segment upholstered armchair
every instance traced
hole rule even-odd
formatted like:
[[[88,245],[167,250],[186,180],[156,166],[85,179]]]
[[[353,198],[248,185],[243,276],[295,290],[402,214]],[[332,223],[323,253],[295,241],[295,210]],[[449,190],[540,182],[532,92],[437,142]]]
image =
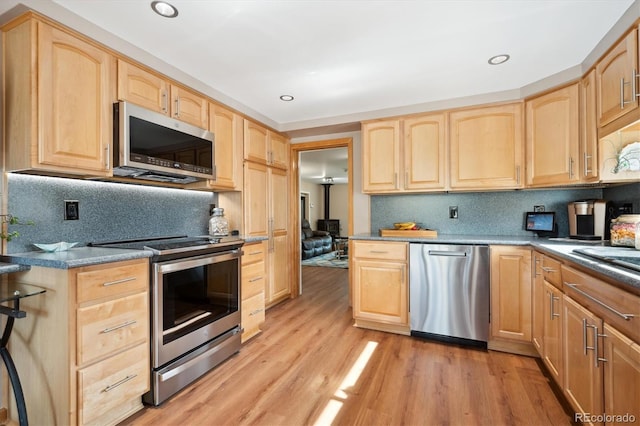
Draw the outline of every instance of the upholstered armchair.
[[[303,219],[301,224],[302,260],[307,259],[322,254],[332,252],[332,238],[329,232],[325,231],[313,231],[307,219]]]

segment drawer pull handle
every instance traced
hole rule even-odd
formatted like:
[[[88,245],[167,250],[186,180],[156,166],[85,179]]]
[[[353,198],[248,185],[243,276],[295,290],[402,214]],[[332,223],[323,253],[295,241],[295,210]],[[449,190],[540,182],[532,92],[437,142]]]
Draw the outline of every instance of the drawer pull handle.
[[[127,375],[126,377],[119,381],[111,385],[109,385],[102,390],[102,392],[108,392],[131,380],[138,376],[136,375],[138,374],[135,374],[131,375]]]
[[[258,314],[264,310],[262,309],[259,309],[255,310],[249,313],[249,316],[257,315]]]
[[[262,278],[264,277],[260,276],[249,280],[249,282],[253,282],[258,281],[264,279]]]
[[[107,328],[106,328],[100,332],[104,334],[105,334],[137,323],[137,321],[135,320],[129,320],[119,325]]]
[[[264,253],[261,251],[254,251],[256,252],[247,253],[250,255],[256,255]]]
[[[542,266],[541,268],[544,272],[553,273],[558,271],[554,269],[552,269],[554,268]]]
[[[122,279],[108,282],[103,283],[102,285],[106,287],[108,286],[120,284],[136,280],[138,278],[136,277],[130,277]]]
[[[370,250],[370,253],[383,254],[387,254],[388,252],[389,251],[379,250]]]
[[[571,283],[565,282],[564,284],[569,287],[596,303],[608,310],[628,321],[634,318],[636,316],[633,314],[625,314],[620,312],[614,308],[597,299],[586,292],[578,288],[578,284]]]

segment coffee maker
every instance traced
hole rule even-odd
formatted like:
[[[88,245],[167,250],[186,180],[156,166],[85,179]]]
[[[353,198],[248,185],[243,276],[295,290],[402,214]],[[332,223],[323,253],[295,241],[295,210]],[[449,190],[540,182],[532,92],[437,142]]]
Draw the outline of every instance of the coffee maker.
[[[610,237],[610,230],[608,220],[608,203],[604,200],[578,200],[568,204],[569,236],[571,238],[585,240],[608,240]]]

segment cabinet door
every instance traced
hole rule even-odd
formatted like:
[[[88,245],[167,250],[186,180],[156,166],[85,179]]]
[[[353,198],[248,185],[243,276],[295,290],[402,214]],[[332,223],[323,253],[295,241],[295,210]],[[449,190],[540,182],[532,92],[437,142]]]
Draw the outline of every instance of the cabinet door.
[[[607,361],[600,365],[604,365],[605,397],[605,403],[604,412],[613,415],[623,415],[634,416],[636,422],[640,417],[640,345],[629,338],[605,322],[604,327],[604,357]]]
[[[543,344],[544,352],[543,360],[556,383],[563,389],[564,384],[563,363],[562,338],[563,340],[562,313],[562,293],[552,285],[545,281],[544,325],[544,329],[543,336],[544,340]]]
[[[521,103],[457,111],[450,113],[450,185],[452,189],[483,189],[516,188],[522,187],[521,173],[524,162],[523,107]]]
[[[403,141],[403,153],[404,161],[403,186],[405,191],[413,191],[445,188],[445,163],[446,159],[445,144],[445,120],[442,114],[411,118],[403,121],[404,136]]]
[[[114,58],[105,51],[45,24],[39,23],[38,49],[39,57],[38,88],[39,144],[38,159],[41,164],[66,167],[76,170],[87,170],[104,174],[109,170],[108,152],[112,142],[112,115]]]
[[[526,102],[527,185],[533,186],[565,184],[579,181],[579,171],[579,95],[578,84],[569,86],[530,100]]]
[[[265,165],[249,162],[245,162],[244,181],[245,186],[244,195],[245,234],[248,236],[269,236],[269,231],[268,221],[269,215],[267,168]]]
[[[290,259],[288,234],[272,236],[270,243],[271,247],[269,254],[269,280],[266,291],[265,302],[267,305],[272,304],[288,296],[291,292],[289,266],[289,259]]]
[[[597,347],[596,339],[602,340],[597,335],[602,333],[602,320],[569,297],[565,295],[563,303],[564,323],[563,333],[565,338],[564,351],[565,384],[564,391],[576,413],[603,413],[603,368],[596,366],[598,355],[595,351]]]
[[[289,141],[284,137],[278,134],[269,131],[269,164],[273,167],[284,169],[288,169],[289,163]]]
[[[595,70],[591,70],[582,80],[580,86],[580,180],[586,182],[597,181],[599,176],[598,159],[597,114],[597,92],[596,85]]]
[[[175,118],[201,128],[208,129],[208,101],[198,94],[177,85],[171,85],[170,89],[171,95],[171,115]]]
[[[530,248],[502,246],[491,246],[491,337],[527,342],[531,342],[531,253]]]
[[[596,64],[598,115],[599,126],[601,127],[624,115],[638,107],[638,98],[631,93],[633,72],[638,70],[638,29],[634,29]]]
[[[245,119],[244,122],[244,159],[247,160],[263,164],[268,164],[268,130],[265,128],[255,123]]]
[[[363,192],[367,193],[392,192],[399,190],[400,158],[400,122],[396,120],[391,120],[362,124],[362,154]]]
[[[408,314],[407,299],[408,301],[406,263],[362,260],[356,260],[352,263],[354,267],[355,294],[354,299],[354,317],[362,319],[391,324],[408,325]]]
[[[242,179],[240,178],[242,169],[242,152],[240,148],[242,145],[242,118],[238,115],[229,110],[214,104],[209,104],[209,129],[215,134],[215,145],[214,158],[216,169],[216,180],[209,185],[215,189],[235,189],[241,187]]]
[[[534,251],[533,271],[532,282],[532,342],[539,355],[543,357],[544,309],[544,302],[545,298],[544,287],[544,279],[542,269],[541,270],[543,254]]]
[[[268,304],[283,298],[291,292],[290,288],[289,271],[288,228],[289,224],[288,217],[288,176],[286,171],[281,169],[269,168],[268,172],[269,192],[270,212],[269,216],[270,220],[269,226],[270,230],[269,239],[269,282],[267,287],[266,302]]]
[[[126,101],[133,103],[153,111],[168,115],[169,111],[168,85],[166,80],[160,76],[144,70],[134,65],[119,59],[118,61],[117,94],[119,100]]]

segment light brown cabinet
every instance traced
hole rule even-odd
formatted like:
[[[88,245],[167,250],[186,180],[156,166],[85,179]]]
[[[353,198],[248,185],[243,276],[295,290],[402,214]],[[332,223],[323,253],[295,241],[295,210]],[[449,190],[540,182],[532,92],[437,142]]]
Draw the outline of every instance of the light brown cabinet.
[[[254,122],[244,119],[244,159],[250,161],[275,167],[287,170],[289,161],[289,141],[281,135],[277,134]]]
[[[542,359],[556,383],[562,388],[564,385],[564,366],[562,345],[563,341],[563,296],[561,291],[546,280],[544,284],[543,334],[543,354]]]
[[[282,300],[290,295],[291,291],[289,268],[290,252],[289,245],[288,192],[288,171],[270,167],[263,164],[246,161],[245,165],[244,218],[245,235],[268,237],[267,258],[267,279],[265,287],[265,303],[268,307]]]
[[[598,127],[597,114],[597,94],[595,70],[591,70],[580,82],[580,155],[579,161],[580,181],[585,182],[593,182],[599,180],[598,143],[598,136],[597,131]]]
[[[598,112],[598,124],[602,127],[638,108],[638,79],[637,74],[639,69],[638,64],[638,31],[635,27],[596,64],[596,72]],[[637,92],[632,94],[634,86]]]
[[[579,84],[574,84],[526,101],[526,139],[527,161],[527,185],[532,187],[560,185],[577,183],[581,177],[579,169],[580,163],[579,153],[580,149],[579,104]]]
[[[524,184],[524,148],[523,103],[507,104],[454,111],[449,114],[449,138],[451,159],[449,168],[451,189],[507,189],[522,188]]]
[[[27,15],[5,27],[3,55],[4,68],[6,171],[28,170],[66,174],[96,176],[109,176],[111,172],[109,157],[109,152],[112,141],[112,105],[114,98],[115,60],[108,52],[60,28]]]
[[[406,118],[402,120],[391,120],[366,123],[362,124],[363,154],[363,193],[377,193],[420,192],[446,189],[446,130],[444,114],[431,114]]]
[[[243,329],[242,338],[243,343],[261,332],[260,326],[264,323],[265,317],[265,290],[267,278],[266,264],[265,260],[267,252],[267,241],[263,241],[247,244],[243,247],[241,280],[241,296],[242,300],[241,311],[241,325]]]
[[[19,371],[30,371],[21,378],[26,401],[32,401],[28,408],[30,422],[34,424],[116,424],[142,408],[141,395],[148,391],[150,383],[149,332],[149,267],[147,258],[69,269],[54,269],[34,266],[28,271],[11,275],[11,279],[17,282],[32,284],[47,289],[45,294],[25,299],[21,307],[32,314],[16,323],[10,349]]]
[[[542,264],[544,255],[534,250],[533,255],[533,261],[532,265],[533,269],[532,278],[532,295],[531,293],[532,302],[531,306],[532,312],[532,329],[531,340],[534,347],[539,355],[543,356],[544,315],[544,278],[542,270]]]
[[[242,189],[243,179],[242,164],[243,166],[243,120],[241,116],[231,111],[216,104],[209,103],[209,130],[213,132],[215,136],[215,147],[214,160],[216,172],[216,180],[208,182],[210,188],[220,190],[238,190]]]
[[[353,241],[352,247],[351,268],[353,268],[353,286],[354,290],[353,311],[356,326],[405,334],[409,334],[408,299],[408,243],[396,242],[385,242]]]
[[[532,315],[531,308],[531,249],[527,247],[507,246],[490,246],[491,275],[491,322],[490,326],[491,334],[489,348],[495,340],[514,341],[527,343],[531,342]]]
[[[128,101],[151,110],[170,116],[204,129],[208,128],[208,99],[155,73],[146,70],[138,66],[119,59],[118,63],[117,94],[119,100]]]
[[[604,392],[605,398],[604,409],[605,413],[633,416],[636,420],[640,418],[640,345],[637,340],[632,340],[627,336],[605,322],[603,332],[606,337],[604,341],[604,357],[607,361],[603,364],[604,372]]]

